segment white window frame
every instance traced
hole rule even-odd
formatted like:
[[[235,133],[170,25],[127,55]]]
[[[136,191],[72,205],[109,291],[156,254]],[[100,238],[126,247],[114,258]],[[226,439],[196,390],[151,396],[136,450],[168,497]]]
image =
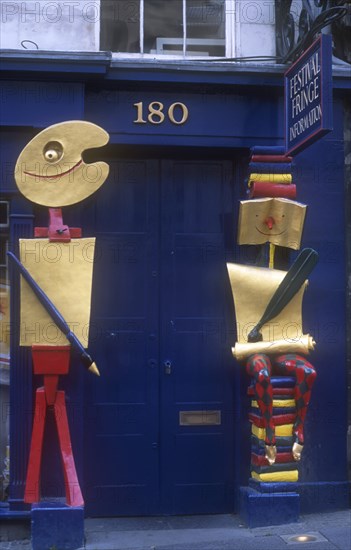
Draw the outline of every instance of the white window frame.
[[[183,50],[182,54],[172,54],[144,53],[143,49],[144,41],[144,0],[139,0],[140,4],[140,18],[139,37],[140,53],[118,52],[112,52],[112,59],[143,59],[178,60],[194,60],[223,59],[224,56],[193,56],[186,53],[186,42],[187,38],[186,31],[186,0],[183,0],[183,27],[184,31],[183,38]],[[236,0],[225,0],[225,54],[225,58],[235,57],[235,53],[238,40],[236,36],[238,29],[241,25],[236,25]],[[100,34],[100,26],[98,31]]]

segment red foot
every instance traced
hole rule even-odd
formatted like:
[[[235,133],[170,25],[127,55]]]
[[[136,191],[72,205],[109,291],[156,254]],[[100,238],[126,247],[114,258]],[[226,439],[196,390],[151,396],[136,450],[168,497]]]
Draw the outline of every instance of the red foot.
[[[67,503],[71,506],[84,506],[84,501],[81,492],[77,476],[73,455],[69,430],[65,401],[65,392],[59,390],[54,407],[55,416],[59,439],[61,455],[64,473],[66,496]]]

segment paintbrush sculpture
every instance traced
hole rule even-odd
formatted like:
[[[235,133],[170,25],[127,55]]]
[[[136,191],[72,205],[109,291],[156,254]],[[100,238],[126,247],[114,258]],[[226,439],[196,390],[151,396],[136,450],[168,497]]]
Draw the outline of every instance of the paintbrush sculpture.
[[[18,188],[26,198],[37,204],[49,207],[49,227],[35,227],[34,239],[19,239],[20,260],[11,251],[8,258],[21,276],[21,301],[20,346],[31,346],[34,373],[44,376],[44,386],[36,390],[35,411],[24,499],[28,504],[40,501],[40,472],[46,414],[50,407],[54,412],[62,460],[67,504],[71,506],[82,506],[84,502],[79,484],[73,456],[65,400],[65,392],[58,390],[59,375],[68,374],[71,348],[78,351],[81,361],[88,370],[99,376],[99,371],[87,351],[95,242],[94,238],[81,238],[81,229],[69,227],[63,224],[61,207],[77,203],[94,193],[106,180],[109,170],[108,165],[101,161],[88,166],[82,159],[82,151],[106,145],[110,136],[97,125],[82,121],[72,121],[54,125],[40,132],[24,149],[18,158],[15,170],[15,177]],[[90,178],[87,170],[93,166],[97,177]],[[55,257],[51,262],[50,251]]]

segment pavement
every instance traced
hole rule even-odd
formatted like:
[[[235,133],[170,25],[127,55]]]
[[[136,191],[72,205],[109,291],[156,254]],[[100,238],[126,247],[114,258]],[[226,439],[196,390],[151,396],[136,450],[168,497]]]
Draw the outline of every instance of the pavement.
[[[344,510],[330,513],[301,516],[298,523],[248,529],[241,522],[239,516],[233,515],[185,516],[126,518],[102,518],[86,519],[85,524],[86,540],[84,550],[253,550],[351,550],[351,510]],[[0,522],[0,550],[31,550],[29,522]],[[309,543],[304,538],[300,543],[293,537],[310,536]]]

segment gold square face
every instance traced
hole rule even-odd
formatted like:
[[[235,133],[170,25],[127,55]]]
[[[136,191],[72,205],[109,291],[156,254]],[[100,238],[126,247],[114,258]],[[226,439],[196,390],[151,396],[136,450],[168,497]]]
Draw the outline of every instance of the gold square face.
[[[301,239],[307,206],[292,200],[281,198],[263,198],[253,200],[241,201],[240,206],[238,230],[238,244],[242,245],[246,244],[259,245],[268,242],[280,246],[290,248],[297,250],[300,248]]]

